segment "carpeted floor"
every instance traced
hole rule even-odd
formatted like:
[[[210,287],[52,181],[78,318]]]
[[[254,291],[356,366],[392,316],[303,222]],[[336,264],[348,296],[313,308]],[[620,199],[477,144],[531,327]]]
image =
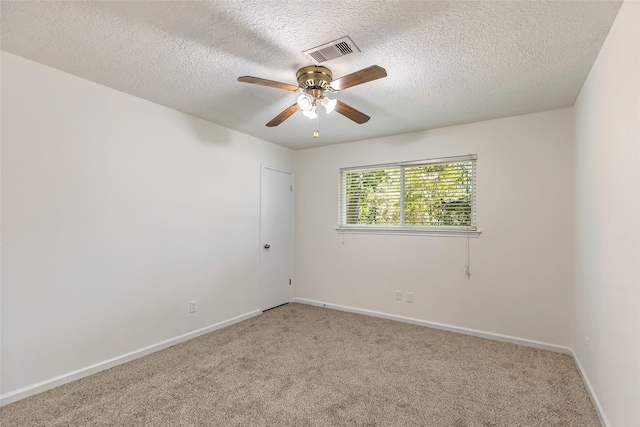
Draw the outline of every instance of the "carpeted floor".
[[[137,425],[304,426],[369,425],[394,426],[600,426],[577,370],[570,356],[365,316],[298,304],[288,304],[243,322],[1,408],[0,421],[3,426],[36,426]]]

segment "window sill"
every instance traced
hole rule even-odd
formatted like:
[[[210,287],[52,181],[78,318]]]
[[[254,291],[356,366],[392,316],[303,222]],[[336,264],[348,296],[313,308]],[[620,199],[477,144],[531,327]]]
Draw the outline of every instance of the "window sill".
[[[452,229],[438,230],[430,229],[408,228],[380,227],[337,227],[336,230],[338,233],[353,234],[371,234],[402,235],[425,236],[454,237],[461,237],[478,238],[482,232],[475,230],[456,230]]]

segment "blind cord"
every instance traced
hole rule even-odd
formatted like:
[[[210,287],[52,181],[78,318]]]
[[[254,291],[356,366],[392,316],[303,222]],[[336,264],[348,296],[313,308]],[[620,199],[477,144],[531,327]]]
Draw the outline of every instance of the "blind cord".
[[[468,280],[470,280],[471,276],[470,265],[470,236],[468,231],[467,230],[466,253],[466,257],[465,272]]]

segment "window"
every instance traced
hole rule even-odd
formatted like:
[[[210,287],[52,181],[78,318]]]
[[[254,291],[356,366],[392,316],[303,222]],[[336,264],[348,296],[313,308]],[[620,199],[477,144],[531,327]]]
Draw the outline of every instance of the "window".
[[[372,232],[380,231],[389,232],[468,234],[476,231],[475,210],[475,175],[476,155],[464,156],[352,168],[340,169],[340,196],[339,231]]]

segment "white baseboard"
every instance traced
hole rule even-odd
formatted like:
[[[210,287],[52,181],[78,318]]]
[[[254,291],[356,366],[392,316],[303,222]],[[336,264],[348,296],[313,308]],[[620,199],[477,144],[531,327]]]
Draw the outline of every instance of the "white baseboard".
[[[568,347],[542,342],[478,330],[454,326],[398,315],[334,304],[301,298],[293,298],[293,302],[329,308],[349,312],[408,323],[462,334],[525,346],[571,355],[573,351]]]
[[[602,407],[592,386],[585,371],[584,370],[575,352],[572,349],[571,354],[582,378],[590,398],[598,416],[602,425],[605,427],[610,427],[610,425]]]
[[[82,378],[133,360],[189,340],[204,334],[215,331],[258,315],[262,313],[259,309],[249,312],[215,324],[145,347],[101,362],[30,385],[14,391],[9,392],[0,396],[0,407]]]

